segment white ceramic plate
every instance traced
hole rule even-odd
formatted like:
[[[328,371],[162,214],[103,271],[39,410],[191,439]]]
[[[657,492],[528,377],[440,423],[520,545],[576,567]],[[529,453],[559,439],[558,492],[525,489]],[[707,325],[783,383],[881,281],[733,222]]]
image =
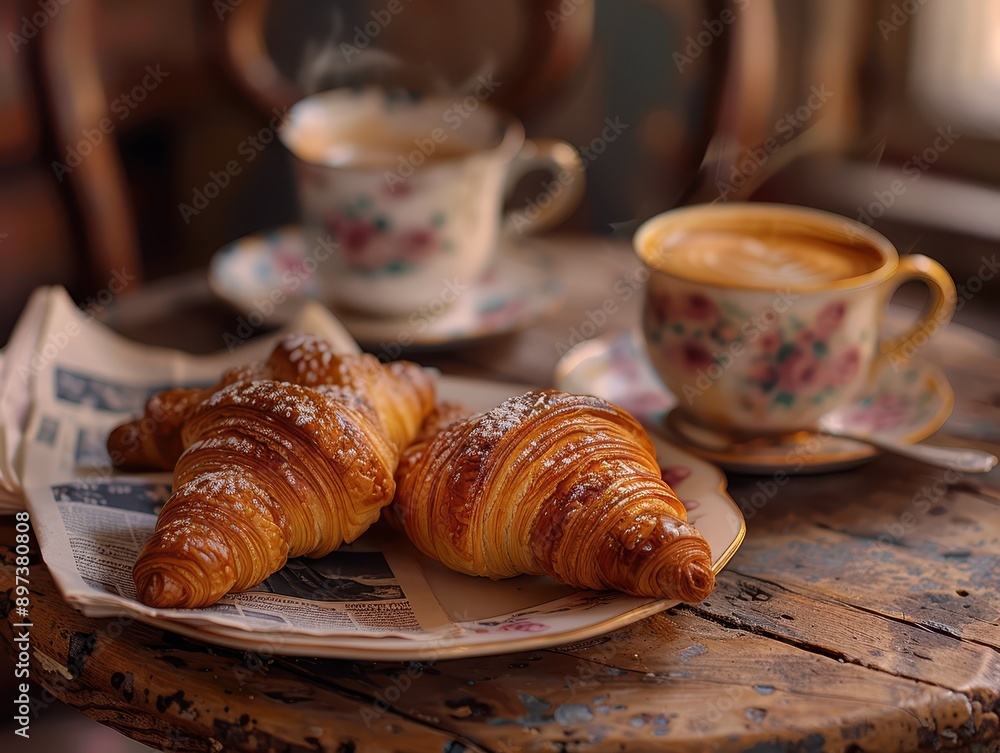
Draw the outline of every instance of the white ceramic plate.
[[[423,567],[432,592],[452,619],[461,620],[467,632],[459,637],[429,640],[359,637],[322,638],[284,633],[255,633],[213,626],[196,626],[162,620],[149,620],[156,625],[195,638],[234,649],[273,654],[365,660],[426,660],[495,654],[543,648],[587,639],[616,629],[678,604],[674,601],[644,599],[615,592],[580,591],[560,585],[546,577],[525,576],[499,581],[458,574],[421,555],[402,538],[398,545],[411,548]],[[654,436],[665,477],[688,507],[690,520],[699,528],[711,546],[715,571],[719,572],[735,553],[745,534],[745,522],[738,507],[725,490],[725,477],[716,467]],[[484,411],[529,388],[506,384],[445,377],[440,382],[439,396],[456,401]]]

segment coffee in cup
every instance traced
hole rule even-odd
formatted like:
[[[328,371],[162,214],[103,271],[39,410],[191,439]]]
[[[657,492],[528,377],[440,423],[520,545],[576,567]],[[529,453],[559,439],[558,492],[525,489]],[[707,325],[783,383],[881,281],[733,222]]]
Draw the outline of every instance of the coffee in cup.
[[[585,170],[581,158],[569,144],[551,139],[527,140],[521,122],[473,95],[462,99],[394,94],[373,88],[361,90],[339,89],[311,96],[293,106],[280,136],[294,158],[306,242],[311,246],[328,238],[335,249],[319,272],[332,303],[375,316],[404,318],[430,302],[442,300],[442,290],[468,289],[495,260],[503,233],[514,230],[536,232],[561,220],[581,201]],[[520,177],[537,168],[557,174],[560,190],[539,200],[530,218],[523,209],[502,214],[502,200]]]
[[[876,368],[897,367],[952,317],[956,288],[943,267],[926,257],[911,254],[901,259],[889,240],[870,228],[834,214],[791,206],[755,203],[729,203],[682,208],[656,216],[641,226],[634,237],[635,251],[651,271],[643,309],[643,334],[651,360],[662,380],[677,395],[683,416],[707,427],[745,435],[783,433],[816,427],[822,415],[849,402],[867,386]],[[930,307],[906,335],[890,342],[879,337],[884,309],[893,292],[902,282],[915,279],[927,284],[932,294]]]

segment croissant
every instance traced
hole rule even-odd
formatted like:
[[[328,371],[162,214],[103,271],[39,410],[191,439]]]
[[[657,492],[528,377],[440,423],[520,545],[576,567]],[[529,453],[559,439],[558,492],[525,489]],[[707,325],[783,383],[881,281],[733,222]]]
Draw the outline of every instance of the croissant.
[[[432,413],[423,436],[405,452],[397,472],[394,516],[409,538],[425,554],[465,574],[502,578],[523,574],[546,574],[561,583],[588,589],[615,589],[635,595],[695,602],[705,598],[715,585],[709,544],[688,522],[684,506],[661,477],[651,439],[631,415],[601,399],[549,390],[528,392],[482,414],[464,418],[442,426],[441,413]]]
[[[150,469],[167,470],[172,469],[183,449],[181,441],[181,428],[191,410],[210,393],[200,389],[169,389],[154,394],[147,400],[143,418],[123,424],[112,430],[107,443],[109,456],[113,465],[126,470],[141,470]]]
[[[397,389],[373,389],[368,392],[375,411],[390,431],[394,443],[401,449],[412,439],[426,410],[415,412],[409,410],[414,391],[426,389],[427,378],[416,376],[421,367],[408,362],[395,362],[386,366],[370,355],[336,354],[328,342],[310,334],[292,334],[281,340],[266,360],[226,371],[218,382],[204,389],[170,389],[155,394],[147,401],[143,417],[116,427],[108,437],[109,456],[116,467],[128,470],[172,470],[183,449],[182,426],[195,407],[220,390],[236,382],[269,379],[310,386],[333,385],[357,388],[395,378]]]
[[[174,468],[174,491],[159,515],[155,529],[132,568],[139,601],[154,607],[200,607],[212,604],[228,592],[247,590],[281,568],[291,556],[319,557],[356,538],[370,526],[394,496],[394,474],[402,447],[413,439],[434,403],[433,377],[413,363],[384,367],[371,357],[332,357],[300,371],[295,358],[284,364],[295,368],[273,373],[293,377],[307,372],[334,384],[309,386],[271,379],[240,380],[226,386],[190,409],[182,425],[180,442],[185,448]]]

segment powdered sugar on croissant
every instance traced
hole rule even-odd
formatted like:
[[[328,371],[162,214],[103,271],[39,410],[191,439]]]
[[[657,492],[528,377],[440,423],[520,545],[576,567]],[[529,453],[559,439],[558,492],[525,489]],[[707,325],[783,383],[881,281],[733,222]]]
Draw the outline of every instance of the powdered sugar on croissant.
[[[698,601],[709,595],[715,583],[708,543],[688,521],[684,506],[661,477],[650,438],[632,416],[601,399],[553,391],[533,391],[506,401],[492,411],[454,421],[434,433],[434,427],[405,453],[397,473],[396,516],[409,537],[422,552],[463,573],[499,578],[522,574],[547,574],[562,583],[590,589],[612,588],[636,595]]]
[[[400,450],[410,442],[433,401],[433,388],[427,389],[430,379],[418,364],[402,361],[385,365],[370,354],[338,354],[326,340],[310,334],[291,334],[281,340],[267,359],[233,368],[224,373],[217,383],[205,389],[169,389],[153,395],[147,402],[143,417],[116,427],[108,438],[109,455],[115,466],[129,470],[172,469],[184,448],[181,432],[186,419],[199,404],[224,388],[236,382],[266,379],[314,387],[329,385],[345,387],[365,392]],[[420,410],[414,413],[409,406],[415,401],[420,402]],[[393,387],[387,390],[378,386],[392,381]]]
[[[156,446],[161,454],[167,438],[181,453],[174,469],[174,492],[161,511],[156,527],[132,569],[139,600],[154,607],[196,607],[210,605],[228,592],[251,588],[282,567],[290,556],[323,556],[345,542],[353,541],[373,523],[395,492],[394,475],[402,447],[412,441],[434,402],[433,376],[411,362],[383,366],[373,356],[337,355],[315,338],[286,338],[266,362],[228,372],[214,391],[180,411],[171,436],[164,432]]]

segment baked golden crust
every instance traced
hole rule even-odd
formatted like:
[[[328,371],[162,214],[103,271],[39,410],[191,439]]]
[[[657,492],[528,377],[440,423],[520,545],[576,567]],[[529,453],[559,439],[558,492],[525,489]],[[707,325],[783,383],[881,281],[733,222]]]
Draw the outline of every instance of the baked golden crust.
[[[650,437],[628,413],[598,398],[551,391],[530,391],[480,415],[462,418],[442,427],[439,416],[431,419],[432,428],[405,452],[397,473],[396,514],[403,529],[421,551],[460,572],[500,579],[520,574],[546,574],[560,582],[588,589],[617,589],[634,595],[701,601],[715,587],[709,545],[688,522],[685,507],[662,479]]]
[[[174,448],[184,448],[174,466],[174,492],[161,511],[155,530],[132,567],[139,600],[153,607],[197,607],[210,605],[226,593],[251,588],[282,567],[290,556],[323,556],[345,542],[353,541],[377,519],[380,510],[392,500],[395,486],[393,476],[403,447],[414,439],[422,421],[434,406],[434,377],[415,364],[401,363],[383,367],[373,356],[334,355],[322,341],[309,337],[285,339],[264,363],[229,371],[208,395],[189,395],[170,431],[164,431],[142,459],[165,461]]]
[[[280,341],[267,359],[227,370],[217,383],[204,389],[171,389],[157,393],[148,400],[142,417],[115,428],[108,437],[108,454],[116,466],[126,470],[172,470],[184,448],[181,430],[190,413],[201,403],[222,389],[236,382],[266,379],[314,387],[329,385],[356,389],[367,393],[379,417],[387,426],[394,441],[401,450],[412,439],[423,417],[433,407],[434,393],[432,381],[419,365],[408,362],[395,362],[385,366],[370,354],[336,354],[328,342],[310,334],[292,334]],[[411,412],[410,406],[415,399],[421,405],[418,413]],[[380,386],[391,381],[394,389],[384,390]]]
[[[109,456],[114,465],[125,470],[170,470],[183,450],[181,439],[181,428],[187,416],[207,395],[202,389],[170,389],[155,394],[147,400],[143,417],[121,425],[112,430],[107,441]]]

